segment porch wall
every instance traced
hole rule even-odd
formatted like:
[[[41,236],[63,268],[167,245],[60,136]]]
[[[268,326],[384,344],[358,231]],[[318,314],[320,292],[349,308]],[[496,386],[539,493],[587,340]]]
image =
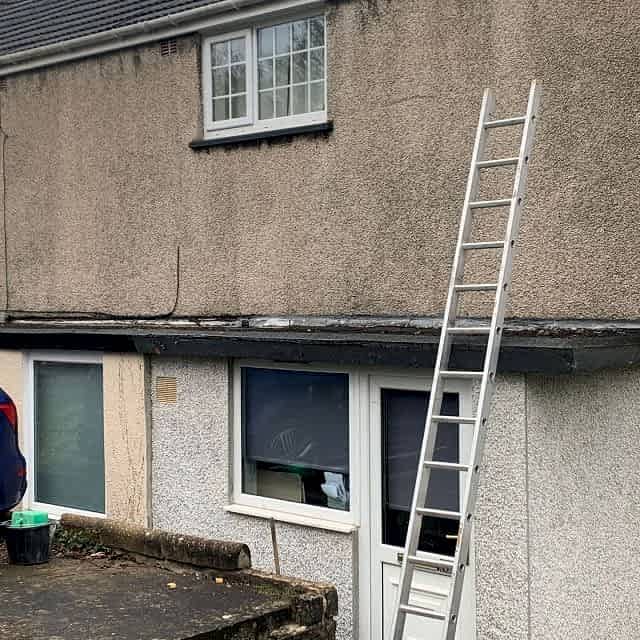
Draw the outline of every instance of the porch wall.
[[[106,493],[106,508],[109,516],[145,526],[149,523],[148,484],[149,467],[146,398],[146,373],[144,356],[137,354],[104,354],[103,361],[104,414]]]

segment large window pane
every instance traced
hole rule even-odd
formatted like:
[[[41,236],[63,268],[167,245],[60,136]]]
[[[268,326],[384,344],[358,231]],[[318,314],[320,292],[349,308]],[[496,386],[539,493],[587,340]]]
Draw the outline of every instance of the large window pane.
[[[97,512],[105,512],[105,495],[102,373],[102,365],[38,361],[34,363],[35,443],[35,501],[59,506],[76,508]]]
[[[251,494],[343,510],[349,510],[349,403],[348,376],[344,374],[250,368],[242,368],[242,414],[243,492]]]

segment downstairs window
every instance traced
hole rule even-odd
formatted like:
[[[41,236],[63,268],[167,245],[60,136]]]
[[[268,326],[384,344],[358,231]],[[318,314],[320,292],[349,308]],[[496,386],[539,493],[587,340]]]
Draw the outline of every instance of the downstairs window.
[[[271,500],[323,508],[334,511],[350,511],[349,428],[350,424],[349,375],[344,373],[275,369],[243,366],[240,370],[241,415],[240,424],[240,446],[242,477],[242,494]]]

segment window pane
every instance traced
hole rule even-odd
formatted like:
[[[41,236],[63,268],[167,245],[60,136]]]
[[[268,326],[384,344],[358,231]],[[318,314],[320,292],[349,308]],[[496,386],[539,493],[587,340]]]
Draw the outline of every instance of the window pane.
[[[214,107],[213,112],[215,121],[223,121],[229,119],[229,98],[219,98],[214,100]]]
[[[296,114],[307,113],[307,85],[301,85],[292,87],[292,113]]]
[[[246,73],[245,75],[246,66],[242,64],[231,66],[231,93],[241,93],[246,91]]]
[[[48,362],[35,362],[34,367],[35,438],[35,499],[40,502],[103,513],[105,508],[104,442],[103,421],[102,368],[99,364],[87,364]]]
[[[283,117],[289,115],[289,91],[288,87],[283,89],[276,89],[276,117]]]
[[[230,60],[232,63],[241,62],[245,62],[245,38],[238,38],[230,41]]]
[[[229,72],[228,67],[224,67],[213,70],[213,96],[221,96],[229,94]]]
[[[324,49],[315,49],[310,52],[310,80],[324,80]]]
[[[290,50],[290,24],[285,24],[283,25],[279,25],[275,27],[275,51],[276,55],[281,54],[288,53]]]
[[[246,93],[245,95],[233,96],[231,99],[231,117],[233,118],[246,117]]]
[[[307,52],[292,55],[292,64],[293,68],[292,77],[292,83],[301,83],[307,81]]]
[[[259,54],[258,54],[260,58],[269,57],[273,55],[273,47],[274,29],[271,27],[267,28],[261,29],[258,32],[258,46]]]
[[[273,103],[274,91],[268,91],[259,93],[259,119],[269,119],[273,118]]]
[[[313,47],[324,46],[324,17],[321,16],[310,19],[310,46]]]
[[[219,66],[228,64],[228,47],[229,43],[227,41],[225,42],[216,43],[212,45],[212,58],[214,66]]]
[[[312,83],[310,86],[310,112],[319,111],[323,111],[325,108],[324,99],[325,97],[324,82],[320,82],[316,83]]]
[[[290,58],[289,55],[275,58],[276,70],[276,86],[282,86],[290,84]]]
[[[292,49],[295,51],[302,50],[307,48],[307,21],[306,20],[293,23],[292,44]]]
[[[349,509],[349,408],[348,375],[342,374],[242,368],[243,492],[252,494],[343,510]]]
[[[273,59],[268,59],[259,62],[258,67],[258,88],[260,89],[271,88],[273,85]]]

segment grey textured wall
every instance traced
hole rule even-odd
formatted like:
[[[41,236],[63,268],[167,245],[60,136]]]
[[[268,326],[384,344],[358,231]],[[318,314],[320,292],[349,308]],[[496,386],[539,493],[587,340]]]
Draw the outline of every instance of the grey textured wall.
[[[504,115],[523,108],[529,78],[541,79],[545,94],[513,291],[512,316],[637,318],[640,271],[634,268],[638,244],[636,193],[640,129],[637,125],[637,34],[640,27],[640,4],[634,1],[475,0],[470,2],[354,0],[332,4],[329,13],[331,137],[299,137],[286,142],[195,153],[186,145],[199,134],[200,104],[197,37],[181,39],[177,56],[161,57],[156,45],[12,77],[0,97],[6,135],[7,218],[10,307],[23,309],[92,310],[138,313],[168,311],[173,305],[176,244],[183,249],[179,314],[315,313],[441,313],[482,86],[497,86]]]
[[[184,360],[152,358],[152,376],[173,376],[177,377],[178,403],[165,405],[152,401],[152,506],[153,526],[178,532],[245,542],[250,546],[254,568],[274,571],[272,544],[268,520],[227,513],[223,508],[229,504],[229,388],[228,366],[226,361],[197,359]],[[343,640],[352,638],[353,541],[350,535],[281,523],[277,523],[277,529],[282,573],[287,575],[334,583],[339,593],[338,636]]]
[[[529,377],[527,392],[529,439],[530,546],[531,552],[531,638],[567,638],[583,640],[636,639],[640,632],[640,540],[637,534],[640,517],[640,477],[638,473],[640,454],[640,369],[608,371],[588,376],[552,378]]]

